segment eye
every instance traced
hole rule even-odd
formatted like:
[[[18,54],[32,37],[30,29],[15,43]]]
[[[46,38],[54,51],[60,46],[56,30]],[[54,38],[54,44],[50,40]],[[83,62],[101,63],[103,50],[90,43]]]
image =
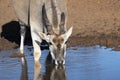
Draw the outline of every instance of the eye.
[[[67,44],[69,42],[67,41],[64,43]]]
[[[47,44],[52,45],[52,43],[50,42]]]

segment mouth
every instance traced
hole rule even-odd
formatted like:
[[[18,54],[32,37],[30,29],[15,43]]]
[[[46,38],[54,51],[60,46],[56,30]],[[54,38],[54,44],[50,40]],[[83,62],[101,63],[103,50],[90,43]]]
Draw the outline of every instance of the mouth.
[[[56,60],[55,61],[55,65],[64,65],[65,64],[65,60],[60,61]]]
[[[55,65],[55,68],[59,70],[61,70],[65,69],[65,65]]]

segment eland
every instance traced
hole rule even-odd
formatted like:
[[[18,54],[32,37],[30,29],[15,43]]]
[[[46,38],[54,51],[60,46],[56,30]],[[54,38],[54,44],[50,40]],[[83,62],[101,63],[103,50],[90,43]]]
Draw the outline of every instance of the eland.
[[[68,31],[66,28],[67,16],[66,1],[64,0],[13,0],[13,2],[14,8],[20,24],[21,41],[20,44],[20,53],[24,53],[24,40],[26,31],[26,27],[24,26],[30,26],[30,30],[32,39],[32,42],[34,50],[34,60],[37,61],[38,61],[41,55],[40,43],[44,40],[48,43],[50,52],[51,55],[53,60],[54,60],[56,65],[61,64],[65,64],[66,48],[66,42],[67,42],[69,38],[72,33],[72,26]],[[38,43],[39,41],[39,45]]]

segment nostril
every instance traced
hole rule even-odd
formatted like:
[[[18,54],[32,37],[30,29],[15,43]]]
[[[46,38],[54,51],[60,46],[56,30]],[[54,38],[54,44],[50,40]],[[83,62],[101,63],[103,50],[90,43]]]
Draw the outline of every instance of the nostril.
[[[63,61],[57,61],[58,64],[63,64]]]
[[[65,63],[65,61],[63,60],[58,60],[60,61],[56,60],[55,59],[55,64],[58,65],[64,65]]]

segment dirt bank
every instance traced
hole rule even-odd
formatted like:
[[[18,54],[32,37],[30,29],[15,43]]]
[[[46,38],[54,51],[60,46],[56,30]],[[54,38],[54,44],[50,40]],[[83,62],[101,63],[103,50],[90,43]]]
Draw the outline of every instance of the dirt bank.
[[[116,47],[116,49],[119,49],[120,37],[119,38],[120,32],[120,0],[67,0],[68,2],[67,7],[68,5],[68,28],[71,26],[75,27],[74,28],[73,33],[68,43],[69,46],[83,46],[100,45],[104,45],[108,47]],[[16,31],[16,34],[19,35],[19,27],[16,16],[12,7],[12,3],[11,0],[0,0],[0,32],[2,36],[2,38],[0,38],[0,49],[8,49],[15,48],[19,43],[19,36],[14,35],[13,30],[13,26]],[[10,39],[11,37],[12,39],[12,40]]]

